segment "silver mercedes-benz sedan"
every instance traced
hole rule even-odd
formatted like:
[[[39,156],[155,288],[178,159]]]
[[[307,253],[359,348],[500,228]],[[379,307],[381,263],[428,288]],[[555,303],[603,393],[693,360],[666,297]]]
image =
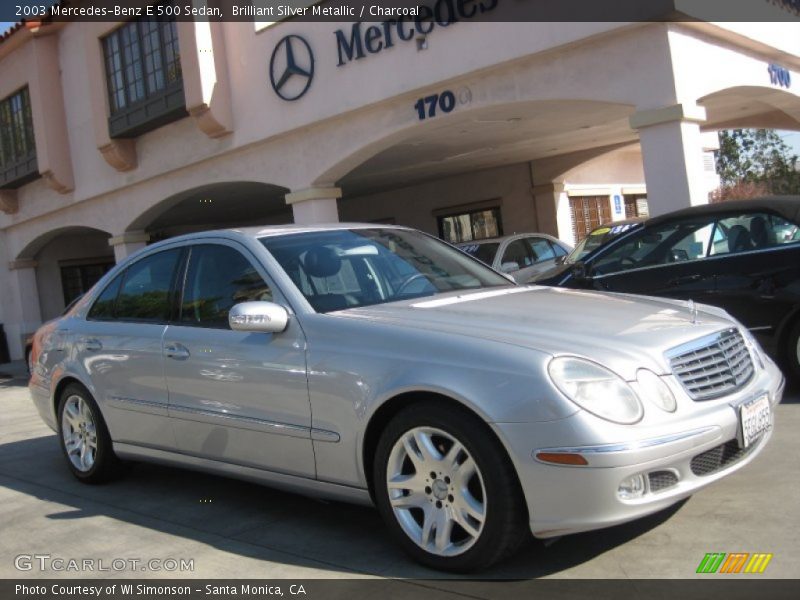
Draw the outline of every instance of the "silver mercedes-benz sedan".
[[[772,434],[773,410],[783,394],[784,378],[747,331],[720,309],[677,301],[513,284],[487,266],[435,238],[408,228],[342,224],[316,227],[293,226],[209,232],[174,238],[145,248],[113,269],[64,316],[43,326],[34,337],[30,390],[41,416],[57,433],[68,466],[78,479],[91,484],[113,478],[124,459],[151,460],[253,480],[302,493],[376,505],[398,543],[422,564],[460,572],[485,567],[511,554],[530,533],[543,538],[609,526],[661,510],[754,460]]]

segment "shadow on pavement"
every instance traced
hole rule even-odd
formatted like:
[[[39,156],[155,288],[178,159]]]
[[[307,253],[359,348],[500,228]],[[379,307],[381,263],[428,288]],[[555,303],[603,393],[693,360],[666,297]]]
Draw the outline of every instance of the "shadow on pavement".
[[[277,560],[291,565],[402,578],[445,578],[449,575],[425,569],[408,559],[391,540],[376,511],[371,508],[319,501],[244,482],[190,471],[143,463],[134,464],[120,480],[101,486],[88,486],[78,483],[69,473],[54,435],[0,444],[0,484],[21,493],[70,507],[45,516],[60,523],[59,527],[78,527],[81,519],[99,515],[197,541],[223,550],[258,559]],[[533,539],[511,560],[479,574],[480,579],[508,579],[521,580],[546,576],[583,563],[645,533],[669,519],[684,503],[680,503],[669,509],[635,522],[595,532],[567,536],[546,547]]]

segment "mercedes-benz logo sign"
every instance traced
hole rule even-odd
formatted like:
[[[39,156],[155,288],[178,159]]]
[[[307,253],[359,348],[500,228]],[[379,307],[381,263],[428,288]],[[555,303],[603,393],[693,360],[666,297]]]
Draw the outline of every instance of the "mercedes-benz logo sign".
[[[275,93],[281,98],[287,101],[295,101],[304,95],[310,86],[314,73],[314,58],[312,50],[306,40],[297,35],[287,35],[278,42],[272,54],[270,61],[270,80]]]

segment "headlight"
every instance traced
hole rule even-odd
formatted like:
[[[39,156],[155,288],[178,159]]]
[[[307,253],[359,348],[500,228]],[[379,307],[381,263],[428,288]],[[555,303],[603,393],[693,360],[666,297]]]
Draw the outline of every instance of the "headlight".
[[[574,357],[557,357],[550,362],[548,369],[551,378],[560,391],[576,404],[599,417],[618,423],[629,424],[639,421],[643,415],[643,407],[631,387],[620,377],[608,369],[587,360]]]
[[[639,396],[646,398],[654,405],[667,412],[674,412],[677,407],[676,400],[669,387],[658,375],[647,369],[640,369],[637,373],[637,382],[639,386]]]

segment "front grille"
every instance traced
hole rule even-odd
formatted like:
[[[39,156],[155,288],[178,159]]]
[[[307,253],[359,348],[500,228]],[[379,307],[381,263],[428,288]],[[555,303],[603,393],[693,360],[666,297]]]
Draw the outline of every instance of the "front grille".
[[[671,368],[674,374],[694,400],[708,400],[729,394],[739,389],[747,383],[755,372],[750,353],[744,339],[738,330],[730,329],[707,337],[691,344],[691,348],[687,350],[680,348],[669,356]]]
[[[737,440],[733,439],[693,457],[690,464],[692,472],[698,476],[710,475],[744,458],[756,445],[752,445],[746,449],[740,448]]]
[[[650,492],[655,493],[678,484],[678,477],[673,471],[656,471],[648,474]]]

